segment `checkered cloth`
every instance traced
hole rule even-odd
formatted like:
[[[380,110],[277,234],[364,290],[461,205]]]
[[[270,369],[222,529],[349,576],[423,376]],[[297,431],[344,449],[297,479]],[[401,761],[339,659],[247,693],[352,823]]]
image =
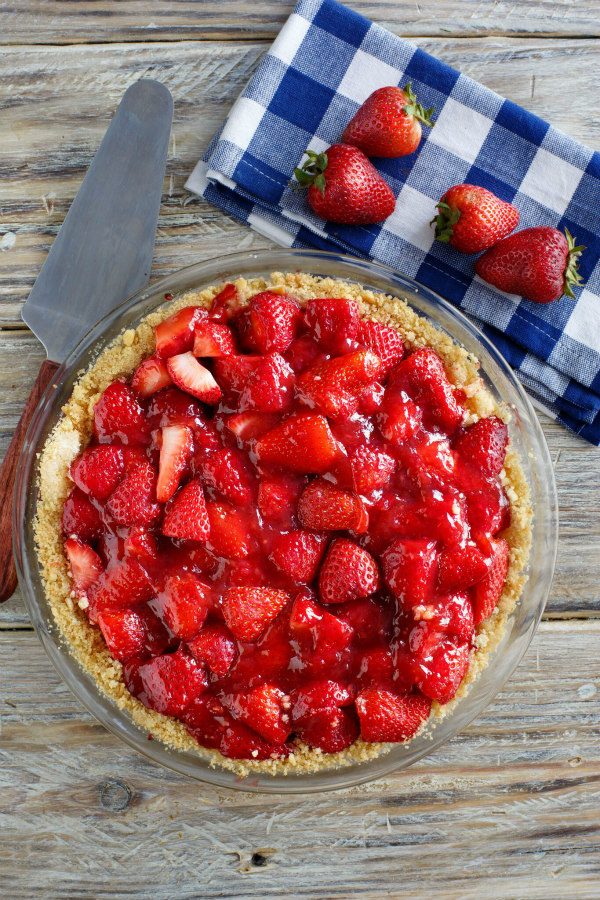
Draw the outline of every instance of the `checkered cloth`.
[[[300,0],[185,186],[281,245],[340,250],[385,262],[436,291],[471,317],[503,353],[535,400],[556,419],[591,442],[600,446],[600,156],[530,113],[333,0]],[[396,210],[383,224],[361,227],[328,224],[313,215],[302,193],[290,189],[290,180],[307,147],[320,152],[339,139],[347,122],[376,87],[406,84],[409,80],[422,105],[435,108],[436,120],[414,155],[375,162],[397,196]],[[473,275],[473,259],[435,241],[430,224],[438,198],[452,185],[464,182],[481,185],[520,208],[520,227],[545,224],[568,229],[586,249],[579,268],[587,284],[576,290],[576,303],[568,298],[543,306],[495,290]]]

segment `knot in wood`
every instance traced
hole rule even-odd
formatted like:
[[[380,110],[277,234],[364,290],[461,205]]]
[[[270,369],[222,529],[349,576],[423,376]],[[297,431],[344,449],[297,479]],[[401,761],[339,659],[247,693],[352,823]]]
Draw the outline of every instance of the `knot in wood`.
[[[120,780],[114,779],[109,779],[100,784],[99,789],[100,804],[106,809],[112,811],[121,811],[128,807],[133,797],[133,793],[129,786]]]

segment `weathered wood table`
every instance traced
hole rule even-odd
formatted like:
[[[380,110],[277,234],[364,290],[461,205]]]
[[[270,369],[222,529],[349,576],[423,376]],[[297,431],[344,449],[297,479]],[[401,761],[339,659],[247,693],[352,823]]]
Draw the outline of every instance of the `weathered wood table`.
[[[292,799],[218,791],[162,770],[120,744],[86,713],[55,674],[31,628],[19,593],[0,610],[0,786],[0,894],[4,897],[264,898],[273,896],[312,897],[600,898],[600,452],[548,422],[544,424],[559,487],[561,526],[557,573],[544,620],[527,656],[503,692],[471,727],[445,747],[405,773],[347,792]],[[229,250],[267,246],[264,240],[204,203],[189,200],[182,186],[188,173],[292,7],[288,0],[181,0],[177,2],[0,0],[0,453],[5,450],[42,358],[40,346],[20,322],[19,312],[116,105],[127,86],[142,76],[156,77],[170,88],[175,100],[175,118],[156,247],[154,276]],[[597,0],[522,0],[518,4],[491,0],[353,0],[358,9],[593,146],[600,146],[598,114],[600,7]]]

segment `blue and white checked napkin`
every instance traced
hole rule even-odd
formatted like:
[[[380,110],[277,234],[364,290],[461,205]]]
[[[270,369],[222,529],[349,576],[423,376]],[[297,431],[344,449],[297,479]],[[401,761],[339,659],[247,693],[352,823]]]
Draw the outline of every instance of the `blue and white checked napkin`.
[[[600,445],[600,156],[531,114],[334,0],[300,0],[185,186],[283,246],[341,250],[385,262],[431,288],[472,317],[506,357],[537,402],[556,419],[591,442]],[[397,196],[396,209],[384,223],[365,228],[328,224],[314,216],[301,193],[290,189],[290,180],[307,147],[319,152],[339,140],[347,122],[374,89],[387,85],[403,85],[410,81],[421,103],[436,110],[436,120],[414,155],[375,162]],[[473,260],[436,241],[429,223],[435,213],[435,203],[448,187],[461,182],[480,184],[520,208],[520,228],[543,224],[566,228],[586,247],[580,266],[586,285],[576,290],[576,302],[565,298],[545,306],[500,293],[473,275]]]

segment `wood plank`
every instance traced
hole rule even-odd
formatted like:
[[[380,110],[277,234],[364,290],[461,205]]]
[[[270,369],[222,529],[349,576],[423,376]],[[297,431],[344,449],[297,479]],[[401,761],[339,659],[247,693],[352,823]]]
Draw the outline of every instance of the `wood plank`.
[[[201,258],[246,246],[263,246],[265,242],[198,200],[189,204],[183,185],[194,164],[252,72],[265,45],[232,43],[224,45],[185,42],[174,44],[162,43],[150,45],[8,48],[0,55],[0,107],[3,111],[3,155],[0,165],[2,196],[0,207],[0,241],[5,234],[0,260],[0,326],[18,323],[20,310],[121,95],[129,84],[146,74],[165,82],[175,97],[175,120],[157,240],[155,271],[162,275]],[[590,40],[518,40],[515,39],[422,39],[421,46],[540,115],[592,146],[600,146],[600,119],[589,114],[588,97],[600,93],[600,70],[597,64],[597,44]],[[564,90],[565,72],[569,72],[569,91]]]
[[[598,806],[600,799],[600,673],[596,662],[600,623],[543,623],[525,659],[509,683],[480,718],[453,741],[407,771],[349,791],[295,798],[230,792],[198,784],[161,769],[125,747],[86,714],[57,677],[33,634],[0,634],[4,665],[0,783],[0,856],[4,896],[28,899],[33,896],[147,898],[152,883],[152,898],[255,898],[274,897],[365,898],[442,896],[446,898],[596,898],[600,865]],[[22,864],[35,856],[36,866]]]
[[[600,614],[600,599],[597,576],[600,553],[600,522],[597,511],[600,507],[600,455],[597,449],[543,417],[544,428],[554,462],[559,497],[560,537],[556,574],[546,612],[548,616],[567,617]],[[0,331],[0,457],[5,452],[43,356],[41,346],[28,331]],[[0,607],[0,627],[24,626],[28,620],[22,600],[17,594],[10,602]]]
[[[176,3],[157,0],[150,5],[140,0],[120,0],[119,4],[105,0],[4,0],[0,5],[0,43],[60,44],[125,41],[176,41],[184,39],[205,39],[273,38],[293,8],[293,3],[279,0],[258,0],[250,4],[242,0],[180,0]],[[415,3],[410,0],[352,0],[352,8],[391,30],[404,36],[423,35],[470,35],[508,33],[512,34],[597,35],[599,26],[596,4],[591,0],[564,0],[560,4],[547,0],[522,0],[518,3],[453,0],[425,0]]]

